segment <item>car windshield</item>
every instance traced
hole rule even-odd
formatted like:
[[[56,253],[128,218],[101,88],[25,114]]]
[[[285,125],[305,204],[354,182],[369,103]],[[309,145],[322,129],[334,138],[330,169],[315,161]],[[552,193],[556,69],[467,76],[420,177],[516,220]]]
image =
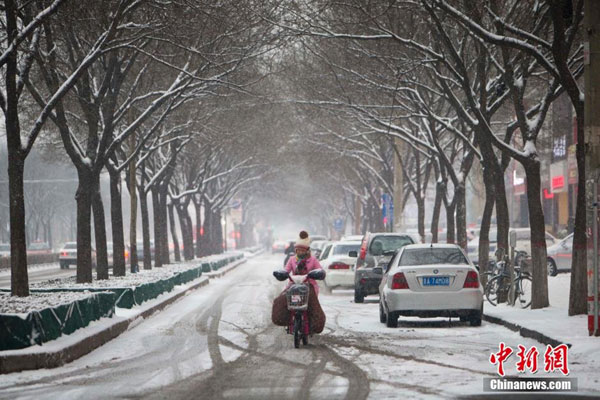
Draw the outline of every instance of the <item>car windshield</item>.
[[[371,253],[378,253],[382,254],[394,251],[404,246],[409,244],[413,244],[412,239],[408,236],[393,236],[389,235],[387,236],[378,236],[374,238],[371,244],[369,249]],[[381,251],[377,250],[381,249]]]
[[[76,243],[67,243],[66,245],[65,243],[64,249],[75,249],[77,248]]]
[[[468,263],[462,252],[458,249],[454,248],[433,248],[408,249],[403,252],[399,264],[400,266],[421,265],[444,264],[468,264]]]
[[[333,250],[333,255],[343,255],[348,256],[348,252],[354,251],[358,252],[360,249],[360,244],[344,244],[342,245],[336,245]]]

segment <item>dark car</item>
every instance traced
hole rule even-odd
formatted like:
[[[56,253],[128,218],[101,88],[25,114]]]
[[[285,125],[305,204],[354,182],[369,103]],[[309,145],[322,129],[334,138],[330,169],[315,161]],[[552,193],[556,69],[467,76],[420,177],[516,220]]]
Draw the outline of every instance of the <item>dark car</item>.
[[[379,294],[379,286],[382,279],[383,273],[382,269],[390,260],[397,250],[406,245],[415,243],[413,239],[409,234],[395,233],[367,233],[363,238],[360,251],[356,265],[355,280],[355,291],[354,296],[356,304],[364,302],[364,297],[373,294]]]

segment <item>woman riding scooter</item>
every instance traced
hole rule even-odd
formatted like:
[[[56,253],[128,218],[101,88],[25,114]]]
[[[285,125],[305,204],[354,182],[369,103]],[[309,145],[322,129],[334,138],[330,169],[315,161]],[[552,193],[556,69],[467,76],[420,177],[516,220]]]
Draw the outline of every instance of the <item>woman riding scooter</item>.
[[[310,254],[310,239],[307,231],[300,231],[299,240],[296,241],[295,248],[296,255],[290,258],[285,267],[285,271],[292,275],[307,275],[310,271],[323,269],[317,259]],[[325,324],[325,314],[322,309],[318,300],[319,287],[315,280],[309,278],[310,288],[308,311],[311,333],[321,333]],[[287,310],[287,304],[284,291],[280,296],[275,299],[273,307],[272,319],[275,324],[281,326],[287,326],[288,322],[289,314]]]

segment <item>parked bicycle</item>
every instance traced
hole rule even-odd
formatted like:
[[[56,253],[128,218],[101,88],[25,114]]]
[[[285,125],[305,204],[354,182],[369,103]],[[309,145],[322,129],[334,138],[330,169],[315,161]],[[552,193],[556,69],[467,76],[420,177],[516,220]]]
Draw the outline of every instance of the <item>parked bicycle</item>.
[[[510,290],[510,276],[506,261],[501,261],[496,263],[494,268],[490,271],[486,272],[488,276],[488,282],[484,290],[484,293],[489,303],[495,306],[498,304],[498,298],[501,297],[507,298]],[[522,308],[530,307],[532,295],[532,280],[531,276],[527,271],[523,271],[523,262],[519,262],[514,268],[515,273],[515,277],[513,281],[515,302]],[[519,260],[525,260],[526,255],[520,254]]]

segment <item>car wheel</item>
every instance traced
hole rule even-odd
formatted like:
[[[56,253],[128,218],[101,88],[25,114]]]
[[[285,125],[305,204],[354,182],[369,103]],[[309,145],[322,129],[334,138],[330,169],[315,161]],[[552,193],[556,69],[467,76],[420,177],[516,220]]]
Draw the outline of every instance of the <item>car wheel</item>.
[[[547,271],[549,276],[556,276],[558,272],[558,270],[556,264],[552,258],[548,258],[547,261]]]
[[[398,321],[399,315],[393,312],[388,312],[386,315],[386,326],[390,328],[394,328],[398,327]]]
[[[364,301],[364,294],[361,288],[359,287],[355,287],[354,295],[354,299],[355,303],[363,303]]]
[[[384,310],[382,302],[380,300],[379,307],[379,312],[380,322],[382,323],[386,323],[387,319],[387,316]]]

